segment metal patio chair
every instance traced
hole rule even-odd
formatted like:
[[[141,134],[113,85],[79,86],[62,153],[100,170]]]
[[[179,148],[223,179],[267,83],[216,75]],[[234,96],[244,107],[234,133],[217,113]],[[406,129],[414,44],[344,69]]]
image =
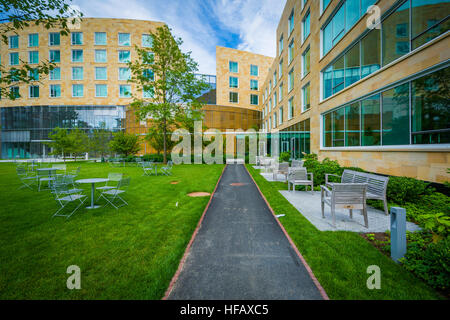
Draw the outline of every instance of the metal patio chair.
[[[130,183],[130,177],[127,177],[120,180],[116,188],[102,192],[99,199],[103,198],[108,202],[104,205],[110,204],[117,210],[119,209],[118,208],[129,204],[121,197],[121,194],[125,193]],[[117,205],[113,203],[116,201],[121,201],[122,203],[121,205]]]
[[[69,184],[65,181],[64,176],[56,177],[52,187],[52,192],[54,195],[56,200],[61,207],[53,214],[53,217],[59,216],[62,217],[70,218],[80,207],[88,198],[86,195],[82,194],[83,190],[81,189],[71,189]],[[61,214],[61,211],[69,205],[70,203],[74,203],[79,204],[70,213],[66,214]]]
[[[336,226],[335,209],[348,209],[350,212],[350,218],[353,218],[353,210],[361,210],[364,217],[365,227],[368,228],[368,221],[366,200],[367,184],[363,183],[334,183],[328,186],[321,186],[321,202],[322,218],[325,218],[324,211],[325,204],[331,207],[331,212],[333,220],[333,225]]]
[[[142,165],[143,171],[143,175],[150,176],[153,174],[157,175],[157,165],[152,162],[142,162],[141,167]]]
[[[161,169],[161,173],[164,175],[168,175],[166,176],[172,175],[173,162],[172,161],[168,161],[167,165],[162,167]]]
[[[81,167],[77,167],[76,169],[69,172],[66,176],[69,176],[75,178],[78,176],[81,170]]]
[[[55,180],[55,176],[54,172],[44,171],[37,171],[38,187],[38,191],[41,191],[41,188],[42,182],[47,182],[49,187],[49,189],[51,189],[51,185],[54,180]]]
[[[29,172],[28,173],[24,166],[17,166],[16,169],[17,174],[22,184],[18,189],[21,189],[27,187],[31,189],[33,189],[32,186],[37,183],[37,176]]]
[[[117,188],[117,185],[123,177],[123,173],[109,173],[108,176],[108,180],[104,186],[98,187],[95,189],[100,191],[105,191]]]

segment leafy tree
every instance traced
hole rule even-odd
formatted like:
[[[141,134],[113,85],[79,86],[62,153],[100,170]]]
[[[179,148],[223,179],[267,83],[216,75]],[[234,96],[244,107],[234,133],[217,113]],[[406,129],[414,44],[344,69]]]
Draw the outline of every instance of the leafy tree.
[[[81,156],[84,153],[88,151],[88,137],[86,133],[81,130],[77,128],[71,131],[68,136],[70,144],[69,152],[70,151],[74,156],[76,161],[77,156]]]
[[[48,146],[52,148],[52,152],[49,154],[54,155],[63,155],[64,163],[66,157],[70,152],[71,147],[72,143],[68,133],[67,130],[62,128],[57,127],[53,129],[52,133],[49,134],[49,139],[51,139],[51,142],[46,143]]]
[[[19,31],[32,25],[42,25],[47,29],[54,28],[58,28],[62,36],[70,34],[70,24],[75,24],[82,15],[80,12],[75,12],[66,1],[73,1],[71,0],[3,0],[0,3],[0,41],[5,45],[9,45],[9,36],[15,34]],[[37,65],[32,67],[25,61],[20,59],[20,65],[14,68],[8,69],[4,64],[0,66],[0,71],[2,76],[0,79],[0,99],[4,98],[13,100],[19,97],[14,91],[10,90],[11,87],[26,83],[36,82],[36,75],[47,74],[56,66],[47,60],[41,62]]]
[[[147,134],[145,138],[149,143],[156,151],[158,155],[163,151],[164,151],[164,135],[162,134],[163,130],[160,128],[156,126],[151,126],[149,129]],[[170,152],[175,144],[170,138],[168,141],[167,139],[167,151]],[[168,130],[168,135],[172,134],[172,130]]]
[[[203,80],[195,76],[199,65],[191,58],[190,53],[183,53],[180,49],[180,45],[184,42],[179,38],[174,38],[169,28],[165,25],[150,34],[153,40],[151,48],[140,48],[136,46],[136,51],[138,55],[138,59],[129,63],[132,74],[130,82],[136,83],[139,94],[133,95],[132,107],[136,109],[137,118],[141,120],[151,117],[153,124],[162,132],[164,159],[164,163],[166,163],[171,130],[191,122],[193,128],[193,120],[202,118],[202,104],[197,97],[201,96],[202,91],[209,87]]]
[[[110,145],[111,150],[121,155],[127,156],[136,154],[141,148],[139,142],[139,137],[133,134],[128,134],[121,131],[114,134],[113,140],[111,140]]]
[[[99,129],[94,130],[92,135],[89,141],[89,148],[90,152],[96,155],[100,155],[102,159],[106,155],[110,153],[110,145],[109,145],[112,138],[112,136],[111,132],[103,128]]]

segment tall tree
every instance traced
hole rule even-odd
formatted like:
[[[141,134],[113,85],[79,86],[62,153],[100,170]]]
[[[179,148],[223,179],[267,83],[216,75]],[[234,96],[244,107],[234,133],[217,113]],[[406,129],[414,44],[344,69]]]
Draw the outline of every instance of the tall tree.
[[[0,3],[0,41],[5,45],[9,45],[9,36],[15,35],[21,30],[32,25],[43,25],[46,29],[55,28],[60,29],[60,34],[64,36],[70,34],[70,25],[78,22],[82,15],[82,13],[74,11],[68,3],[73,0],[2,0]],[[5,64],[0,65],[0,98],[13,100],[21,96],[14,91],[10,90],[11,87],[26,83],[31,83],[36,82],[37,75],[43,74],[48,75],[49,71],[53,69],[55,65],[47,60],[40,61],[38,65],[30,66],[25,60],[19,59],[19,65],[11,69],[6,68]]]
[[[52,141],[45,144],[52,148],[52,152],[49,154],[54,155],[62,155],[65,163],[66,156],[71,152],[71,150],[72,142],[69,136],[67,129],[57,127],[53,129],[53,130],[49,135],[49,139]]]
[[[76,128],[69,133],[70,149],[69,148],[70,153],[74,155],[76,161],[77,157],[77,156],[81,156],[83,154],[88,151],[88,138],[87,134],[83,131],[77,128]]]
[[[130,155],[133,155],[140,151],[139,137],[133,134],[128,134],[121,131],[114,134],[113,140],[111,140],[110,145],[111,150],[117,153],[126,157]]]
[[[162,134],[163,130],[155,125],[150,127],[147,134],[145,138],[149,143],[156,151],[158,155],[164,150],[164,135]],[[171,139],[167,139],[167,148],[168,152],[170,152],[175,144]],[[170,129],[168,132],[169,135],[173,133]]]
[[[92,135],[89,141],[89,148],[90,152],[96,155],[100,155],[102,159],[103,159],[105,155],[109,154],[110,150],[109,144],[112,138],[112,133],[104,128],[100,128],[93,131]]]
[[[190,119],[201,118],[202,103],[197,99],[208,86],[201,78],[194,76],[198,69],[198,65],[191,57],[191,52],[184,53],[179,49],[183,41],[179,38],[174,38],[169,28],[165,25],[158,28],[155,33],[151,32],[152,44],[150,48],[140,48],[136,46],[136,51],[138,55],[138,59],[129,63],[132,74],[130,82],[136,83],[139,94],[134,94],[132,106],[136,109],[137,118],[143,120],[150,117],[154,125],[161,130],[163,142],[164,163],[167,162],[168,143],[171,130],[182,125]]]

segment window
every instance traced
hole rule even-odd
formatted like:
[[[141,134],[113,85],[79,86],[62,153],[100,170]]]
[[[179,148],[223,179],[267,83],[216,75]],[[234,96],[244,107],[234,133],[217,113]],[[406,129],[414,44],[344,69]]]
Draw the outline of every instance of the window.
[[[276,111],[273,115],[273,128],[276,128],[277,126],[277,115]]]
[[[73,84],[72,87],[72,96],[75,97],[83,97],[84,86],[81,84]]]
[[[107,61],[107,51],[105,50],[95,50],[94,62],[95,61],[97,63],[106,63]]]
[[[291,69],[291,70],[288,75],[288,92],[290,92],[294,87],[294,72],[293,74],[294,69]]]
[[[145,69],[143,72],[143,76],[147,78],[146,79],[153,81],[154,81],[154,74],[153,70],[149,69]]]
[[[310,85],[309,83],[303,87],[302,90],[302,110],[305,111],[309,109],[310,107]]]
[[[321,0],[322,3],[321,8],[321,13],[323,13],[328,6],[331,1],[332,0]]]
[[[57,67],[52,70],[50,70],[49,75],[49,79],[52,80],[61,80],[61,72],[59,67]]]
[[[230,61],[229,64],[229,72],[234,73],[238,73],[238,63],[236,62]]]
[[[94,45],[107,45],[107,36],[106,32],[95,32],[94,37]]]
[[[284,42],[283,35],[281,35],[279,42],[279,55],[281,54],[283,50]]]
[[[18,98],[20,98],[20,90],[18,86],[12,86],[14,87],[10,87],[10,92],[13,97],[17,99]]]
[[[56,63],[60,63],[60,50],[50,50],[49,53],[49,58],[50,62]]]
[[[450,67],[446,68],[412,81],[411,85],[412,115],[412,144],[429,144],[450,143],[450,113],[448,85],[450,82]]]
[[[39,36],[36,32],[35,34],[29,34],[28,37],[28,46],[31,47],[38,47],[39,45]]]
[[[257,65],[251,65],[250,68],[250,75],[253,76],[258,76],[259,74],[259,69]]]
[[[253,105],[258,105],[258,95],[252,94],[250,96],[250,104]]]
[[[310,33],[310,12],[308,11],[302,22],[303,33],[302,34],[302,42],[306,40]]]
[[[95,80],[107,80],[107,68],[105,67],[95,67]]]
[[[382,145],[402,145],[410,143],[409,133],[410,129],[409,120],[410,119],[409,112],[409,84],[407,83],[398,87],[382,92]]]
[[[120,50],[119,53],[119,63],[129,63],[130,61],[130,51],[126,51]]]
[[[143,90],[143,98],[147,98],[151,99],[154,98],[154,87],[151,87],[147,90]]]
[[[129,85],[120,85],[119,88],[119,97],[124,98],[130,98],[131,96],[131,86]]]
[[[19,48],[19,36],[17,35],[12,35],[14,36],[9,36],[9,48],[11,49],[15,49]]]
[[[107,85],[105,84],[96,84],[95,87],[95,97],[107,97]]]
[[[275,108],[277,104],[277,94],[278,93],[274,92],[273,99],[273,107]]]
[[[60,44],[60,33],[49,33],[49,46],[59,46]]]
[[[258,80],[254,80],[252,78],[250,81],[250,89],[253,90],[258,90]]]
[[[10,61],[9,61],[10,63],[8,64],[13,65],[18,65],[19,63],[19,54],[18,52],[14,52],[9,54]]]
[[[83,80],[83,67],[72,67],[72,80]]]
[[[279,125],[282,125],[283,121],[283,107],[280,107],[279,110],[279,118],[278,116],[279,120]]]
[[[279,67],[278,71],[279,73],[279,77],[281,80],[283,73],[283,58],[279,63]]]
[[[118,45],[121,46],[130,46],[131,44],[130,34],[128,33],[119,33],[118,36]]]
[[[361,116],[362,124],[361,122],[362,132],[362,146],[372,146],[381,145],[380,128],[380,95],[378,94],[361,101]]]
[[[397,25],[400,24],[404,26],[409,31],[409,1],[407,1],[393,12],[390,16],[385,19],[382,24],[382,48],[383,66],[384,66],[397,59],[406,53],[408,53],[410,49],[409,44],[409,32],[407,33],[405,37],[396,37],[397,29]]]
[[[119,80],[130,80],[131,78],[131,73],[129,68],[119,68]]]
[[[269,96],[271,94],[272,84],[272,80],[270,80],[269,83]]]
[[[238,78],[236,77],[229,77],[229,87],[232,88],[238,88]]]
[[[272,108],[272,99],[269,99],[269,112],[271,112]]]
[[[83,62],[83,50],[77,49],[79,50],[72,50],[72,62]]]
[[[339,41],[353,26],[359,19],[362,16],[366,13],[368,7],[376,2],[376,0],[347,0],[342,2],[342,4],[331,19],[329,23],[322,29],[322,36],[323,40],[322,47],[322,55],[327,54]],[[327,7],[330,1],[323,0],[323,10]]]
[[[39,98],[39,86],[29,86],[29,97],[32,98]]]
[[[148,34],[143,34],[142,37],[142,47],[144,47],[151,48],[153,45],[153,39],[152,35]]]
[[[293,9],[289,17],[288,23],[289,35],[291,34],[294,29],[295,24],[294,21],[294,11]]]
[[[294,110],[293,99],[292,97],[288,102],[288,120],[292,119],[294,114]]]
[[[292,61],[294,56],[294,38],[289,45],[288,50],[288,63],[289,65]]]
[[[345,107],[345,146],[360,146],[360,106],[359,102],[351,104]]]
[[[333,116],[333,120],[332,123],[333,127],[332,138],[332,142],[334,147],[341,147],[345,146],[345,133],[344,126],[345,122],[344,120],[345,116],[345,112],[344,108],[340,108],[333,112],[332,111]]]
[[[229,95],[229,102],[234,103],[238,103],[238,93],[236,92],[230,92]]]
[[[71,35],[71,45],[83,45],[83,33],[81,32],[72,32]]]
[[[310,73],[310,48],[308,47],[305,51],[302,56],[302,73],[303,77]]]
[[[29,59],[29,63],[32,64],[38,64],[39,62],[39,52],[37,51],[29,51],[29,55],[28,53]]]
[[[37,69],[31,69],[28,74],[30,79],[30,80],[34,81],[38,81],[39,79],[39,73]]]
[[[56,98],[61,97],[61,85],[57,84],[51,84],[50,87],[50,97],[52,98]]]
[[[278,93],[279,98],[279,102],[281,102],[283,99],[283,84],[281,83],[279,87],[279,95]]]
[[[450,11],[450,2],[446,0],[422,1],[424,0],[411,0],[411,15],[412,19],[411,23],[412,27],[412,49],[415,49],[436,37],[448,31],[450,27],[449,24],[448,14]],[[427,19],[424,17],[430,17]]]
[[[381,63],[380,58],[381,49],[380,44],[380,29],[373,29],[368,35],[364,37],[361,41],[361,79],[376,71],[380,68]]]
[[[356,45],[347,52],[345,56],[345,87],[346,87],[360,80],[360,45],[359,43]]]

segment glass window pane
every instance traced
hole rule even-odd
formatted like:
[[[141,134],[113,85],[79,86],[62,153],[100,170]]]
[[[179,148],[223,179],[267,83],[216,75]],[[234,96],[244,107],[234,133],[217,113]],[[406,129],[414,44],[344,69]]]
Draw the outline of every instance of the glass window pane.
[[[345,107],[345,117],[346,121],[345,127],[346,125],[345,132],[345,146],[360,146],[360,109],[359,102],[357,102]]]
[[[145,47],[151,48],[153,45],[153,39],[152,35],[148,34],[143,34],[142,37],[142,46]]]
[[[361,79],[372,73],[380,69],[380,29],[374,29],[368,33],[368,35],[361,40],[361,60],[362,64],[361,71]]]
[[[450,104],[448,84],[450,83],[450,67],[441,70],[413,81],[412,82],[412,132],[413,144],[450,143]]]
[[[358,20],[360,16],[360,9],[359,4],[360,6],[360,0],[347,0],[345,4],[346,8],[346,30],[350,30],[352,27]]]
[[[359,80],[360,80],[360,44],[358,43],[351,49],[346,53],[345,58],[345,86],[348,86]]]
[[[107,68],[105,67],[96,67],[95,70],[95,79],[98,80],[107,80]]]
[[[374,5],[374,3],[378,0],[361,0],[361,15],[362,15],[366,13],[368,8],[373,5]]]
[[[332,38],[332,27],[333,23],[331,22],[324,28],[323,33],[323,53],[324,55],[329,52],[333,45]]]
[[[95,33],[95,37],[94,44],[97,45],[106,45],[107,43],[107,36],[106,32],[97,32]]]
[[[96,92],[96,97],[107,97],[107,85],[103,84],[97,84],[96,86],[95,84]]]
[[[56,63],[60,63],[60,51],[58,50],[51,50],[50,53],[50,62]]]
[[[332,136],[333,142],[333,147],[341,147],[345,146],[344,133],[345,132],[344,125],[345,108],[341,108],[331,113],[333,114],[333,122],[332,120],[333,126]]]
[[[400,29],[404,27],[409,31],[409,1],[400,6],[394,13],[392,13],[389,17],[383,21],[382,26],[383,55],[383,66],[384,66],[397,59],[405,54],[409,52],[409,33],[405,34],[397,34],[397,24],[402,26]]]
[[[362,122],[362,146],[375,146],[381,144],[380,135],[380,96],[378,93],[377,95],[370,97],[366,99],[361,102]]]
[[[95,50],[95,62],[100,63],[106,63],[107,61],[107,51],[105,50]]]
[[[59,67],[57,68],[52,69],[54,70],[50,70],[49,75],[50,80],[61,80],[61,76],[60,69]]]
[[[442,34],[450,29],[450,19],[438,24],[441,20],[447,17],[450,11],[450,0],[411,0],[412,12],[411,11],[412,19],[412,27],[413,49],[414,49]]]
[[[238,88],[238,78],[236,77],[229,77],[229,87],[232,88]]]
[[[337,60],[333,65],[333,94],[337,93],[338,92],[344,88],[344,56],[343,56]]]
[[[338,11],[333,18],[332,22],[333,26],[332,42],[332,46],[333,46],[344,36],[345,30],[345,5],[342,5],[340,9]]]
[[[331,65],[330,67],[326,69],[323,73],[323,91],[324,99],[325,99],[332,95],[332,85],[333,69]]]
[[[383,145],[405,145],[410,143],[409,132],[409,83],[406,83],[390,90],[384,91],[382,94],[382,117],[383,131],[382,141]]]
[[[131,45],[130,34],[128,33],[119,33],[118,36],[118,41],[120,46],[129,46]]]
[[[119,88],[119,96],[123,98],[126,98],[131,97],[131,86],[129,85],[120,85]]]

